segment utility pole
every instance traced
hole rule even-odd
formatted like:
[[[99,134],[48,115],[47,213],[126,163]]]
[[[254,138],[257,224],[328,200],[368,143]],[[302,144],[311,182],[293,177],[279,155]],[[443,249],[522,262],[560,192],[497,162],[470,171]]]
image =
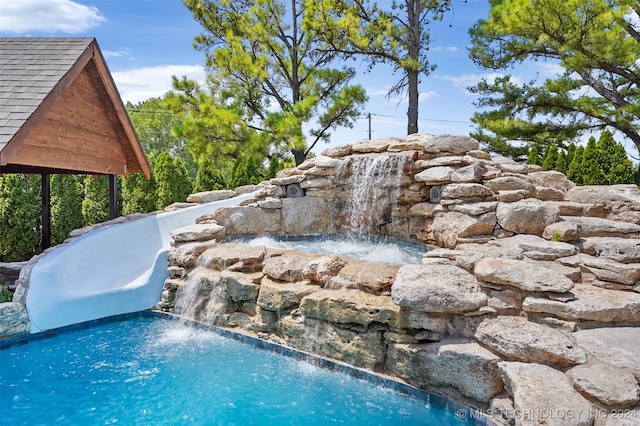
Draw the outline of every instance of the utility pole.
[[[368,122],[368,139],[371,140],[372,138],[371,118],[371,114],[370,112],[367,114]]]

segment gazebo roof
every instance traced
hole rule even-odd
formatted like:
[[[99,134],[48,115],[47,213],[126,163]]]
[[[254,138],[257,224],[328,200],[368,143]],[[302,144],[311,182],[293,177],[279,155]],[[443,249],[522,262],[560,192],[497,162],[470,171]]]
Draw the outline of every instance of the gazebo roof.
[[[0,173],[125,174],[141,171],[148,179],[150,172],[149,165],[95,38],[0,38]]]

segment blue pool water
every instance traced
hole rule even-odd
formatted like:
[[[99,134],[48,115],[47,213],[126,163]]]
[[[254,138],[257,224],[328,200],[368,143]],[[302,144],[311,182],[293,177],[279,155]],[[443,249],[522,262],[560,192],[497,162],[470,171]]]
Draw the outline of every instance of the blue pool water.
[[[0,417],[2,424],[21,425],[75,424],[168,425],[328,425],[456,425],[467,424],[449,412],[353,377],[321,369],[304,362],[251,347],[211,332],[186,326],[174,321],[143,317],[121,322],[114,322],[0,350]]]

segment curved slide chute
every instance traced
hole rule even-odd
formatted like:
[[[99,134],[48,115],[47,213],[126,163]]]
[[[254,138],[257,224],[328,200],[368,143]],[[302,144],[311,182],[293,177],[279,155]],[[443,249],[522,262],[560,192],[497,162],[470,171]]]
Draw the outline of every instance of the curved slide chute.
[[[152,307],[159,301],[164,281],[167,276],[167,253],[171,243],[170,231],[194,223],[195,219],[220,207],[235,205],[254,196],[247,194],[235,198],[198,205],[171,212],[160,213],[124,223],[109,225],[93,230],[58,247],[45,255],[33,266],[27,296],[27,309],[31,323],[32,333],[105,317],[144,310]]]

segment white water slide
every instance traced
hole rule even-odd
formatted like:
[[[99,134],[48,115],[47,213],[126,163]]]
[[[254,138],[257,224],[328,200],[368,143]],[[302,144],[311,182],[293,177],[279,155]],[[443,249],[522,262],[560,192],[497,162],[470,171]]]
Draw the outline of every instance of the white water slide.
[[[195,206],[172,212],[161,213],[125,223],[105,226],[89,232],[60,246],[43,256],[33,267],[27,297],[27,307],[33,332],[40,331],[100,318],[149,309],[159,301],[164,281],[167,275],[167,253],[171,243],[170,231],[194,223],[195,219],[220,207],[234,205],[252,197],[252,193],[238,197]]]

